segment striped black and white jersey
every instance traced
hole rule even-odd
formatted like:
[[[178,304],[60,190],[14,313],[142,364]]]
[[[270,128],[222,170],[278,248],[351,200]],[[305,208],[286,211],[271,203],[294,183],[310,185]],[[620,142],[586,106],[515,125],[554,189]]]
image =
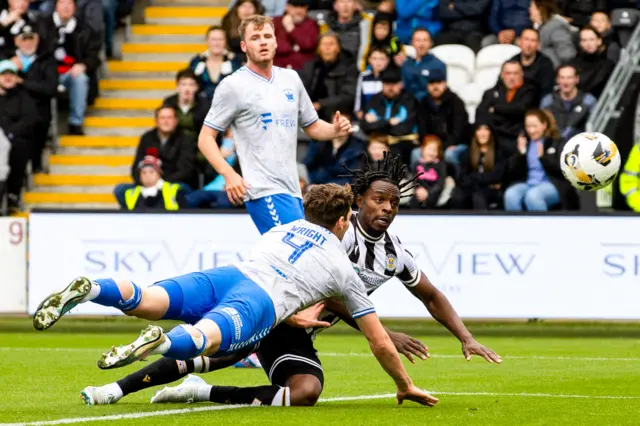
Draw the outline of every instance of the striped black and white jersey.
[[[342,241],[342,245],[364,285],[368,296],[389,280],[396,277],[407,287],[414,287],[420,282],[421,272],[417,266],[411,253],[405,249],[398,237],[393,234],[386,232],[378,238],[374,238],[366,233],[358,223],[355,212],[352,217],[350,226]],[[339,318],[331,312],[325,311],[320,315],[319,319],[334,324],[338,322]],[[315,335],[322,331],[322,327],[307,330]]]

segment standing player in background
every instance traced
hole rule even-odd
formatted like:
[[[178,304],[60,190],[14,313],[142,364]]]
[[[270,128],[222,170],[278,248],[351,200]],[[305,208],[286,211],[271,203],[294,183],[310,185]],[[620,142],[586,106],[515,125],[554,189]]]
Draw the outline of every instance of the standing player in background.
[[[319,119],[316,111],[296,71],[273,66],[277,44],[271,18],[255,15],[242,22],[239,29],[242,50],[247,54],[247,65],[222,81],[215,92],[211,107],[200,134],[198,144],[200,150],[215,169],[225,180],[225,189],[232,203],[237,204],[245,203],[247,211],[261,234],[274,226],[288,223],[303,218],[302,199],[298,178],[296,152],[299,124],[313,140],[330,140],[351,134],[350,121],[336,113],[332,124]],[[225,161],[216,143],[217,133],[226,131],[231,126],[244,179]]]

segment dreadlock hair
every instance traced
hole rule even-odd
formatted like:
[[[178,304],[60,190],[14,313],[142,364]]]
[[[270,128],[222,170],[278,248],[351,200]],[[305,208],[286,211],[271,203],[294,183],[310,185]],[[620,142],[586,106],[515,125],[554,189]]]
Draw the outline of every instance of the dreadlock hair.
[[[353,183],[350,185],[355,196],[363,195],[375,181],[387,181],[397,186],[400,192],[400,197],[403,198],[411,195],[410,191],[418,185],[417,180],[419,175],[409,180],[402,182],[405,177],[407,171],[407,167],[401,160],[401,155],[394,156],[388,152],[384,152],[383,159],[372,162],[366,154],[363,155],[366,167],[364,169],[352,170],[348,168],[344,163],[343,167],[350,173],[339,177],[353,178]]]

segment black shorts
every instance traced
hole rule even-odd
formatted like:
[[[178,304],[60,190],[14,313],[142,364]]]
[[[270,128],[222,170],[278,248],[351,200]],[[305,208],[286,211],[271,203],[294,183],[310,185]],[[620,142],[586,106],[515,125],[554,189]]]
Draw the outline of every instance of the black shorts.
[[[269,335],[262,340],[256,353],[271,383],[283,387],[291,376],[302,374],[309,374],[317,377],[323,387],[324,381],[323,370],[311,337],[304,329],[292,327],[283,323],[272,330]]]

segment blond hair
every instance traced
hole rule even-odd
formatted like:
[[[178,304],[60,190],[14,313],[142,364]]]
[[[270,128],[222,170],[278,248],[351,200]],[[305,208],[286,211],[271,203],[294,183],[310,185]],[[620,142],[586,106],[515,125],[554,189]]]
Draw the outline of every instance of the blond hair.
[[[267,16],[259,15],[253,15],[246,19],[241,22],[238,28],[238,32],[241,40],[244,40],[247,27],[252,24],[255,30],[262,30],[265,25],[270,25],[275,31],[275,27],[272,18]]]

